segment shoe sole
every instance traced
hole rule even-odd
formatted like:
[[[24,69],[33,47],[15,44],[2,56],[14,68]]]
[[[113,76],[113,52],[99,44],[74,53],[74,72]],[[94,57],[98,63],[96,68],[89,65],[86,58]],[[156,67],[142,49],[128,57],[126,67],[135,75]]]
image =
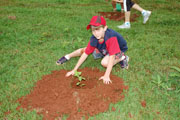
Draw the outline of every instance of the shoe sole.
[[[128,70],[129,66],[129,63],[128,66],[127,66],[121,69],[125,70],[124,69]],[[129,56],[127,61],[128,63],[129,61]]]
[[[127,71],[129,67],[129,63],[128,66],[125,67],[125,68]],[[129,61],[129,56],[127,61],[128,63]]]
[[[63,65],[56,62],[56,65],[59,65],[57,66],[61,65]]]
[[[119,29],[130,29],[130,27],[128,28],[121,28],[117,26]]]

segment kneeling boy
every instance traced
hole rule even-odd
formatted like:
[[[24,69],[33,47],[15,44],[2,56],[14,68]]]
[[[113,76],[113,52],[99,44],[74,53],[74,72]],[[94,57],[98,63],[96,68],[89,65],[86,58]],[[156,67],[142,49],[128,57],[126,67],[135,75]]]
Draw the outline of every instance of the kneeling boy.
[[[91,53],[93,53],[93,56],[98,57],[103,57],[101,63],[103,67],[106,67],[106,71],[104,75],[105,76],[100,77],[100,80],[104,80],[102,81],[106,84],[112,83],[111,79],[110,78],[110,74],[113,66],[118,63],[120,64],[122,68],[124,68],[128,69],[128,60],[129,60],[128,56],[126,56],[125,57],[124,52],[128,50],[127,43],[121,35],[113,30],[108,28],[107,27],[105,19],[101,16],[93,16],[90,22],[87,27],[87,30],[91,29],[92,31],[92,35],[88,44],[87,47],[78,49],[71,53],[66,55],[59,59],[56,63],[58,65],[62,64],[69,60],[70,58],[74,57],[81,56],[73,70],[67,73],[66,76],[74,75],[75,72]],[[97,51],[98,49],[99,53]]]

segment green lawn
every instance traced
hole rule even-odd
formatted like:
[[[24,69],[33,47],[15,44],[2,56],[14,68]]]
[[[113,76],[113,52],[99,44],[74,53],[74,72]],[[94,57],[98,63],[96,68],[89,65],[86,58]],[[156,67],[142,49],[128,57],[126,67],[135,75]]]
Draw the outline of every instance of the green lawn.
[[[112,11],[112,7],[110,2],[108,3],[103,0],[29,0],[0,0],[0,86],[0,119],[5,120],[38,120],[42,118],[33,111],[24,112],[15,110],[18,105],[17,99],[28,94],[37,81],[40,80],[43,75],[49,74],[54,70],[66,69],[71,70],[77,62],[77,58],[73,59],[63,66],[56,66],[55,62],[66,53],[68,53],[78,48],[86,46],[92,33],[86,30],[86,26],[93,15],[97,15],[97,12],[102,11]],[[125,120],[131,119],[140,120],[163,120],[180,120],[180,33],[180,1],[174,0],[138,0],[138,3],[144,8],[152,10],[152,14],[146,26],[142,24],[142,16],[137,18],[137,22],[131,23],[132,28],[128,30],[121,30],[116,27],[124,22],[120,22],[107,20],[106,18],[108,27],[113,29],[122,34],[127,41],[129,49],[127,54],[130,58],[130,66],[128,71],[119,69],[118,65],[115,66],[112,73],[124,79],[125,84],[129,86],[129,89],[123,102],[110,105],[115,107],[117,111],[113,112],[110,110],[88,119],[93,120],[120,120],[118,119]],[[94,62],[91,55],[89,58],[81,67],[97,67],[102,70],[106,70],[100,65],[100,61]],[[145,108],[141,106],[141,101],[145,100],[147,104]],[[134,12],[140,15],[140,13],[134,10],[131,11]],[[15,15],[15,19],[11,17]],[[170,67],[175,66],[175,68]]]

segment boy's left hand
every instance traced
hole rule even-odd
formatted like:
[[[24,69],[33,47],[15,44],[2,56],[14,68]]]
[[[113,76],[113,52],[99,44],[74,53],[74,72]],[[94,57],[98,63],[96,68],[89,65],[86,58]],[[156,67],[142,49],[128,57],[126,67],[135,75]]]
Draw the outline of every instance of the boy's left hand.
[[[69,72],[67,72],[65,76],[68,77],[75,74],[75,71],[73,70]]]
[[[109,77],[103,76],[99,78],[99,80],[103,80],[103,83],[106,84],[112,83],[112,82]]]

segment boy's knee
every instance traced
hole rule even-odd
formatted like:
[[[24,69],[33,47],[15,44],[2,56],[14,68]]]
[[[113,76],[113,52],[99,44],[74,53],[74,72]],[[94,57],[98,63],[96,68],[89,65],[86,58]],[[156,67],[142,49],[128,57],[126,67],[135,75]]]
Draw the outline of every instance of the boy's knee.
[[[108,63],[107,62],[102,60],[101,63],[101,64],[103,67],[107,67]]]
[[[82,55],[85,51],[86,47],[84,48],[80,48],[80,54]]]

